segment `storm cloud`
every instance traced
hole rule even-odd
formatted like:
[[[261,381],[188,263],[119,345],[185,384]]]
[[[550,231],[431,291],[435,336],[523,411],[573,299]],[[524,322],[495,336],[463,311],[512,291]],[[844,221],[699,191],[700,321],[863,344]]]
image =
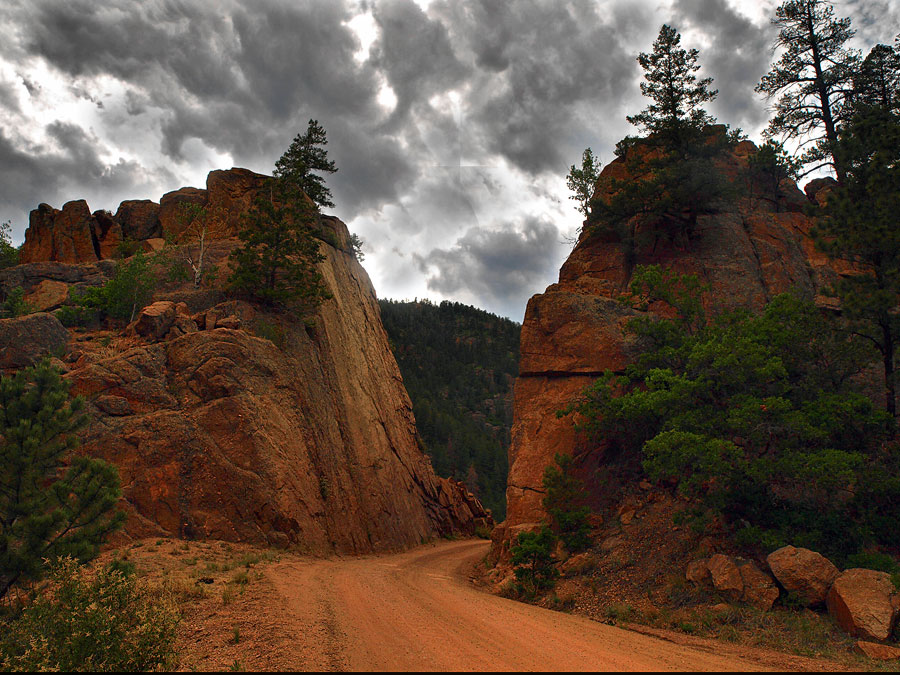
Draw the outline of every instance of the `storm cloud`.
[[[29,211],[42,201],[55,205],[85,197],[93,208],[115,208],[123,198],[152,198],[184,185],[202,185],[209,170],[237,165],[265,173],[312,117],[328,130],[328,153],[340,170],[328,178],[340,217],[365,240],[366,265],[381,296],[459,298],[520,320],[528,297],[551,283],[581,222],[566,191],[564,176],[586,146],[607,163],[616,142],[631,130],[624,117],[643,109],[637,53],[649,50],[662,22],[682,30],[686,47],[699,47],[703,74],[713,76],[720,93],[710,112],[756,137],[766,121],[765,103],[751,91],[771,59],[773,0],[760,4],[741,0],[371,0],[276,0],[203,2],[186,0],[11,0],[0,6],[6,37],[0,44],[0,220],[12,219],[15,239],[21,241]],[[859,23],[861,40],[892,42],[893,34],[879,34],[898,11],[885,0],[852,1],[846,8]]]

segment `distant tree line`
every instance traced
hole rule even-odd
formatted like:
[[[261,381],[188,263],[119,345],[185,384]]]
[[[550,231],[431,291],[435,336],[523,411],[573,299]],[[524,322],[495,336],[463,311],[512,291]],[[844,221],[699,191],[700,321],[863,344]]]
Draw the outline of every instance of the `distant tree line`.
[[[505,517],[506,498],[507,456],[512,418],[512,386],[518,371],[519,324],[470,306],[446,301],[436,304],[426,301],[405,302],[380,300],[382,319],[413,405],[418,430],[438,475],[459,479],[491,509],[498,522]]]

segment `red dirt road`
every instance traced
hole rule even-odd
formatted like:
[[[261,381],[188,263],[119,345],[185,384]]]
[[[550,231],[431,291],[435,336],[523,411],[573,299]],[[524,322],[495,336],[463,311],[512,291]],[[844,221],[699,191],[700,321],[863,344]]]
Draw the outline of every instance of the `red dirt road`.
[[[475,589],[468,580],[468,570],[487,553],[488,541],[459,541],[427,546],[397,555],[333,560],[292,560],[274,564],[266,572],[287,613],[278,619],[297,638],[293,646],[296,667],[309,670],[442,671],[524,670],[575,671],[622,670],[700,670],[707,671],[762,670],[768,667],[762,662],[713,645],[703,648],[678,644],[569,615],[497,597]]]

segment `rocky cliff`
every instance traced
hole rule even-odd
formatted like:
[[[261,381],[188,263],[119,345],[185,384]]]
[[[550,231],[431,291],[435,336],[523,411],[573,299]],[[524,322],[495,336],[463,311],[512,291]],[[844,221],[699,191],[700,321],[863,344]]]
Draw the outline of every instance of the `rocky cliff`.
[[[122,476],[128,536],[167,535],[298,546],[314,552],[356,553],[404,548],[452,531],[471,532],[490,517],[462,485],[437,477],[419,447],[411,405],[389,347],[370,279],[350,251],[348,230],[338,219],[322,217],[322,272],[332,297],[306,318],[265,311],[244,302],[228,301],[219,290],[160,282],[155,301],[128,330],[73,332],[61,361],[75,392],[86,398],[91,422],[84,434],[83,451],[116,463]],[[150,242],[178,232],[175,204],[184,201],[200,203],[221,226],[208,263],[225,269],[235,228],[263,177],[243,169],[211,173],[206,190],[186,188],[164,196],[161,202],[124,202],[115,215],[99,212],[91,215],[85,202],[70,202],[60,212],[42,204],[32,215],[23,253],[24,264],[0,274],[0,290],[21,285],[32,299],[48,281],[58,285],[56,300],[47,300],[41,309],[50,310],[63,301],[70,286],[99,284],[114,270],[114,262],[105,259],[115,237]]]
[[[811,186],[807,197],[793,182],[784,181],[777,198],[761,198],[759,186],[745,185],[750,196],[720,204],[715,214],[701,216],[691,239],[682,245],[668,244],[637,249],[630,261],[622,242],[609,237],[583,235],[560,270],[559,281],[529,300],[522,328],[520,344],[520,374],[516,384],[508,485],[506,522],[494,530],[495,552],[501,554],[519,531],[531,529],[544,518],[542,474],[556,453],[581,453],[571,417],[559,419],[555,416],[604,370],[620,371],[634,353],[622,326],[637,313],[616,301],[627,288],[634,265],[663,264],[682,274],[694,274],[712,287],[704,301],[712,311],[741,307],[761,308],[772,296],[793,289],[825,305],[828,301],[819,291],[837,272],[824,255],[815,250],[810,233],[813,223],[803,212],[803,206],[829,187],[827,180]],[[748,159],[757,147],[747,140],[719,160],[716,168],[734,182],[746,181]],[[609,198],[613,180],[629,180],[625,159],[620,158],[603,168],[594,197]],[[589,464],[602,467],[603,458],[591,456]]]

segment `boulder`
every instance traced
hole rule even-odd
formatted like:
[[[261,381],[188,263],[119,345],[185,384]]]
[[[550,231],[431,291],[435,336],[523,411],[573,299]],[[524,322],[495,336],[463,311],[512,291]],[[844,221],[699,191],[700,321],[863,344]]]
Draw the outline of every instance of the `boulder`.
[[[562,564],[560,565],[559,570],[562,575],[566,577],[570,577],[583,575],[594,569],[598,562],[591,552],[584,552],[572,556]]]
[[[857,641],[853,648],[858,652],[872,659],[887,661],[900,659],[900,649],[892,646],[865,641]]]
[[[159,216],[163,237],[172,237],[177,239],[188,224],[181,215],[182,204],[194,204],[205,208],[208,198],[207,190],[190,187],[185,187],[178,190],[167,193],[160,199]]]
[[[127,334],[140,336],[153,341],[163,340],[176,320],[176,306],[174,302],[168,301],[158,301],[140,310],[138,317],[126,329]]]
[[[242,215],[249,211],[268,177],[243,168],[233,168],[229,170],[212,171],[208,174],[206,186],[208,195],[207,209],[210,222],[210,231],[214,238],[236,236],[240,229]]]
[[[750,604],[764,611],[769,610],[779,595],[779,591],[771,577],[760,570],[753,562],[721,554],[715,554],[709,559],[707,566],[713,586],[720,592],[732,601],[738,601]]]
[[[855,568],[844,571],[836,578],[827,595],[826,601],[829,613],[833,616],[844,631],[854,636],[879,641],[886,640],[891,634],[898,612],[897,595],[889,574],[867,569]]]
[[[809,201],[822,206],[826,203],[828,195],[838,184],[834,178],[830,177],[824,177],[811,180],[803,189]]]
[[[31,289],[31,291],[25,295],[24,300],[33,311],[44,312],[57,308],[63,305],[68,298],[69,292],[69,285],[64,282],[46,279],[41,281]]]
[[[687,566],[685,576],[687,580],[697,584],[702,584],[711,582],[711,577],[707,559],[689,562]]]
[[[121,226],[122,234],[125,239],[140,241],[162,237],[162,229],[159,216],[160,205],[149,200],[126,200],[120,204],[114,218]]]
[[[43,313],[38,313],[10,319],[0,319],[0,370],[20,369],[34,364],[42,358],[65,350],[69,336],[68,332],[54,315]]]
[[[766,560],[774,576],[785,590],[795,594],[807,607],[824,604],[829,589],[839,574],[839,570],[828,560],[820,554],[809,549],[787,546],[770,553]]]
[[[67,202],[60,211],[42,202],[30,215],[28,228],[25,234],[25,241],[20,251],[19,262],[23,264],[46,261],[55,261],[72,264],[98,261],[99,247],[95,239],[94,222],[87,204],[84,200]]]

